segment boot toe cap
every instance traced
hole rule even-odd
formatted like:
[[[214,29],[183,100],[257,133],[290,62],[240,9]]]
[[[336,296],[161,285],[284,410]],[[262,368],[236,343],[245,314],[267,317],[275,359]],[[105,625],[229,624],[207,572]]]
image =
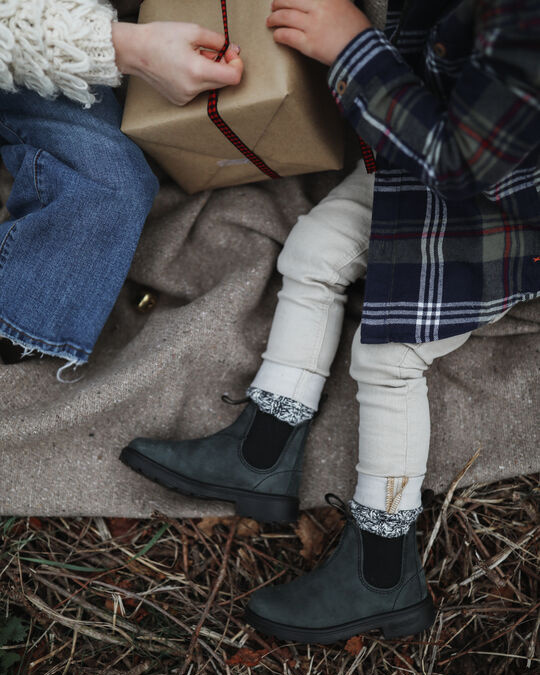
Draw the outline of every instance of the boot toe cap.
[[[281,624],[286,624],[290,625],[296,623],[295,609],[288,599],[286,585],[266,588],[261,589],[252,594],[247,607],[249,611],[266,620]]]
[[[165,443],[154,439],[139,437],[129,442],[127,447],[150,459],[156,459],[159,454],[164,450]]]
[[[177,444],[173,444],[169,442],[148,438],[140,437],[130,441],[125,451],[131,457],[138,457],[138,461],[146,461],[148,460],[165,468],[178,471],[181,466],[180,460],[183,456],[178,451]]]

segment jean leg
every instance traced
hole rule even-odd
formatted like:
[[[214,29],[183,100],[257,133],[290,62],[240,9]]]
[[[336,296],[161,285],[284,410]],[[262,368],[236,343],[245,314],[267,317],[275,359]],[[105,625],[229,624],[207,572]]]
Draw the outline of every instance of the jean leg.
[[[157,190],[157,183],[140,150],[119,131],[120,111],[111,91],[105,88],[100,91],[100,102],[88,110],[64,98],[48,101],[28,91],[12,94],[0,93],[0,151],[7,168],[14,177],[14,185],[7,205],[12,219],[0,225],[0,334],[25,347],[80,363],[86,361],[110,312],[126,276],[145,220]]]

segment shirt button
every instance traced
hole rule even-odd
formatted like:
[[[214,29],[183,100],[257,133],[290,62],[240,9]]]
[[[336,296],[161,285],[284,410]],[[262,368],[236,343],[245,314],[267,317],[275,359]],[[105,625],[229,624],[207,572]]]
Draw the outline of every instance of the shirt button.
[[[344,80],[340,80],[337,84],[336,89],[337,93],[341,96],[344,94],[347,88],[347,82]]]
[[[446,48],[444,44],[440,42],[438,42],[434,44],[433,48],[434,52],[437,57],[442,58],[446,55]]]

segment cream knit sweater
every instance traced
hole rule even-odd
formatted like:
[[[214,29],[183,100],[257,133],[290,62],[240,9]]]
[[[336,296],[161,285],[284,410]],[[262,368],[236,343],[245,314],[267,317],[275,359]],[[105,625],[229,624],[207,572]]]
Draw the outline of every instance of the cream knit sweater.
[[[0,90],[16,91],[18,86],[29,88],[48,98],[53,98],[60,93],[89,107],[96,99],[90,88],[92,84],[116,86],[120,83],[121,75],[116,66],[111,33],[111,22],[116,19],[116,12],[106,0],[0,0]]]

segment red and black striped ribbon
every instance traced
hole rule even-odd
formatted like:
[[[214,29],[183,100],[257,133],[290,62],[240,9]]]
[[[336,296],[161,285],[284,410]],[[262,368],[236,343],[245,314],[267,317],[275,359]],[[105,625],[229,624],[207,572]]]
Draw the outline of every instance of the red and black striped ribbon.
[[[260,157],[249,148],[227,124],[220,115],[217,108],[218,100],[218,90],[214,89],[209,94],[207,112],[210,119],[224,136],[247,158],[262,172],[273,179],[280,178],[280,175],[269,167]],[[230,44],[228,27],[228,22],[226,0],[221,0],[221,4],[225,39],[225,43],[219,52],[215,60],[219,61],[222,59]]]
[[[217,108],[218,98],[218,90],[212,90],[209,94],[207,109],[208,116],[215,125],[238,150],[246,157],[261,171],[272,178],[280,178],[279,174],[271,169],[260,157],[248,148],[245,144],[226,123],[220,115]],[[373,152],[360,136],[359,139],[362,157],[368,174],[376,171],[376,164]],[[228,17],[227,13],[226,0],[221,0],[221,6],[225,38],[225,42],[216,57],[215,61],[220,61],[226,52],[230,44],[228,26]],[[144,0],[140,0],[141,5]]]
[[[372,173],[376,172],[376,163],[374,155],[372,150],[368,144],[359,136],[358,137],[362,156],[365,166],[367,173]]]
[[[372,173],[376,172],[376,163],[374,155],[372,150],[370,146],[358,135],[357,136],[360,147],[362,157],[367,173]],[[336,93],[333,90],[332,92],[334,100],[340,111],[344,114],[344,108]]]

